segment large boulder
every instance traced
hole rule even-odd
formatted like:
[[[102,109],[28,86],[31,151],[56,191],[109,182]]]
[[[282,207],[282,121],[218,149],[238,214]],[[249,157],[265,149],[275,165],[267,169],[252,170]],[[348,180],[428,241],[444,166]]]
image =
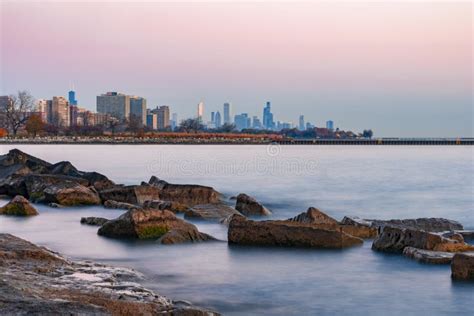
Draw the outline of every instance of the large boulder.
[[[213,238],[206,234],[200,233],[194,225],[176,217],[171,211],[150,209],[135,208],[128,211],[116,219],[108,221],[99,229],[98,234],[104,236],[118,238],[147,239],[156,239],[163,243],[182,242],[187,241],[192,242],[209,240]]]
[[[57,203],[61,205],[67,206],[86,205],[98,205],[102,203],[97,192],[93,187],[86,187],[76,183],[64,182],[49,186],[43,190],[44,197],[43,201],[49,203]]]
[[[451,262],[451,266],[452,276],[453,279],[464,280],[474,280],[474,253],[458,253],[454,255],[454,256]]]
[[[365,239],[370,238],[375,238],[377,235],[377,229],[373,227],[362,225],[352,221],[344,220],[340,223],[335,219],[329,216],[318,209],[313,207],[309,207],[307,211],[300,214],[292,218],[288,219],[288,221],[297,222],[299,223],[310,224],[315,227],[323,229],[334,230],[339,230],[345,233],[356,237]]]
[[[429,232],[439,232],[459,230],[463,230],[463,225],[456,221],[443,218],[419,218],[415,219],[402,219],[380,220],[365,220],[370,221],[372,226],[380,228],[380,227],[389,226],[403,228],[407,228],[419,230],[423,230]]]
[[[288,221],[252,221],[242,216],[234,215],[230,221],[228,232],[228,243],[233,244],[267,246],[307,247],[314,248],[343,248],[362,244],[363,240],[359,238],[349,235],[341,231],[318,228],[310,224],[305,224]]]
[[[132,185],[128,186],[117,186],[103,190],[99,192],[100,196],[103,201],[111,200],[119,202],[127,203],[135,205],[142,205],[145,201],[152,200],[159,200],[161,193],[159,188],[153,186],[147,185]]]
[[[474,250],[474,247],[464,242],[461,235],[461,241],[458,237],[454,239],[444,237],[439,234],[413,229],[388,226],[385,226],[382,231],[374,241],[371,248],[378,251],[402,253],[405,247],[412,247],[427,250],[449,252],[454,252]]]
[[[6,215],[27,216],[37,215],[39,214],[35,208],[30,203],[27,199],[22,196],[19,195],[14,197],[11,201],[4,206],[0,208],[0,214],[2,215]]]
[[[241,213],[246,216],[266,216],[271,215],[271,211],[261,204],[254,198],[243,193],[242,193],[237,196],[235,209]]]
[[[189,219],[208,220],[215,221],[219,221],[224,219],[232,215],[236,214],[241,215],[238,211],[231,207],[221,203],[217,203],[215,204],[208,204],[196,205],[189,209],[184,212],[184,218]]]
[[[150,186],[157,188],[160,192],[159,198],[155,198],[162,200],[176,202],[190,206],[201,204],[205,204],[218,203],[221,195],[211,187],[199,185],[185,184],[171,184],[154,176],[152,176],[148,182]]]

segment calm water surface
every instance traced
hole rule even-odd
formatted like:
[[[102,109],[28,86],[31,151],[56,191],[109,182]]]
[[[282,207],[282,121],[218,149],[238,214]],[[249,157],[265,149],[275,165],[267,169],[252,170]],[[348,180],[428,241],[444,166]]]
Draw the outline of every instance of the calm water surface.
[[[152,242],[125,242],[96,236],[97,228],[78,224],[81,216],[118,217],[123,211],[93,207],[58,209],[37,205],[41,215],[33,218],[1,217],[0,231],[11,233],[75,258],[96,260],[106,263],[132,267],[147,274],[146,286],[174,299],[188,300],[196,304],[214,308],[227,315],[347,314],[356,315],[378,314],[391,315],[474,314],[474,283],[452,283],[449,267],[420,264],[401,256],[382,254],[371,251],[371,242],[367,240],[363,246],[341,251],[267,248],[229,246],[224,242],[162,246]],[[118,183],[135,184],[148,179],[152,174],[171,182],[211,185],[228,197],[243,192],[253,195],[273,210],[273,218],[289,218],[314,205],[340,220],[345,214],[370,218],[448,217],[462,222],[467,229],[474,229],[474,147],[304,146],[225,146],[103,145],[27,145],[14,147],[49,161],[69,160],[80,169],[102,172]],[[225,241],[227,228],[219,224],[195,222],[199,229]],[[0,145],[0,155],[5,153],[14,146]]]

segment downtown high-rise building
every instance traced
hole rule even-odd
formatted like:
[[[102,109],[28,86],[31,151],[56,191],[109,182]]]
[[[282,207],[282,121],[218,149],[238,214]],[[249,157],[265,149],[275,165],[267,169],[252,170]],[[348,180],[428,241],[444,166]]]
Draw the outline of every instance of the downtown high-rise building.
[[[250,128],[251,124],[251,120],[247,113],[241,113],[243,114],[235,115],[234,120],[235,125],[237,130],[241,130],[245,129]]]
[[[170,112],[169,107],[164,105],[164,106],[157,107],[154,111],[157,115],[157,119],[158,129],[165,129],[170,127],[171,126],[170,121]]]
[[[68,93],[68,100],[69,104],[74,106],[78,104],[77,100],[76,99],[75,91],[74,90],[70,90]]]
[[[268,101],[265,106],[263,112],[263,125],[265,129],[271,130],[275,128],[275,122],[274,124],[273,114],[271,111],[271,103]]]
[[[326,123],[326,128],[330,130],[334,130],[334,122],[332,120],[328,120]]]
[[[64,127],[70,127],[70,109],[69,102],[64,97],[60,96],[54,96],[51,101],[51,102],[48,106],[49,113],[48,122],[54,125]]]
[[[224,124],[230,124],[232,123],[231,118],[231,104],[226,102],[226,103],[223,104],[223,120]]]
[[[305,126],[305,122],[304,115],[300,115],[299,118],[299,129],[300,131],[304,131],[306,129]]]
[[[219,111],[218,110],[215,114],[214,121],[213,120],[214,124],[214,125],[216,128],[220,128],[222,126],[222,122],[221,115]]]
[[[178,115],[177,113],[173,113],[172,116],[172,120],[171,118],[170,124],[173,131],[178,125]]]
[[[147,111],[147,104],[146,99],[141,97],[135,96],[131,96],[129,97],[130,103],[130,118],[134,118],[139,120],[140,124],[145,125],[147,124],[147,117],[146,119]]]
[[[121,93],[115,92],[108,92],[97,97],[96,102],[97,112],[103,114],[107,114],[121,120],[128,119],[130,115],[130,96]]]
[[[197,108],[197,119],[202,122],[203,122],[204,110],[204,101],[203,103],[202,101],[198,103]]]

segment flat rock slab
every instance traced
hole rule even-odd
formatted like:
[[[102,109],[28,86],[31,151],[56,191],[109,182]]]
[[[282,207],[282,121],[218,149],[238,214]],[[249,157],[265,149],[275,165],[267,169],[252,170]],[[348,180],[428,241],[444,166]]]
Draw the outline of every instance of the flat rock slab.
[[[436,251],[425,250],[417,248],[411,247],[407,247],[403,249],[403,254],[408,257],[416,260],[420,262],[434,264],[450,264],[453,257],[455,253]]]
[[[469,253],[457,253],[453,258],[451,264],[452,278],[458,280],[465,280],[474,281],[474,251]]]
[[[223,204],[200,204],[202,205],[197,205],[191,208],[185,212],[184,217],[188,219],[195,219],[217,221],[222,220],[234,214],[241,215],[238,211],[231,207],[227,205]]]

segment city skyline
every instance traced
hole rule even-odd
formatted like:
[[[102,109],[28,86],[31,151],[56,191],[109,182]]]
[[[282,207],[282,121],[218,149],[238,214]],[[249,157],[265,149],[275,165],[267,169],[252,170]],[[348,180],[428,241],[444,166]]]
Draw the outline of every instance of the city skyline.
[[[37,98],[65,94],[69,82],[74,82],[78,104],[91,110],[95,109],[94,97],[104,91],[123,91],[145,97],[152,106],[167,104],[182,117],[192,117],[201,98],[206,105],[206,114],[221,109],[224,102],[231,102],[234,107],[232,117],[239,113],[261,116],[261,106],[269,99],[279,120],[298,124],[298,115],[305,114],[305,120],[321,126],[330,119],[347,129],[372,128],[379,136],[452,137],[473,135],[472,86],[471,7],[469,3],[375,3],[256,4],[245,4],[93,3],[23,3],[1,2],[2,46],[0,95],[11,94],[24,89],[28,90]],[[126,16],[141,23],[111,23]],[[5,25],[16,25],[15,31]],[[148,40],[152,31],[154,41]],[[70,23],[79,20],[84,23]]]

